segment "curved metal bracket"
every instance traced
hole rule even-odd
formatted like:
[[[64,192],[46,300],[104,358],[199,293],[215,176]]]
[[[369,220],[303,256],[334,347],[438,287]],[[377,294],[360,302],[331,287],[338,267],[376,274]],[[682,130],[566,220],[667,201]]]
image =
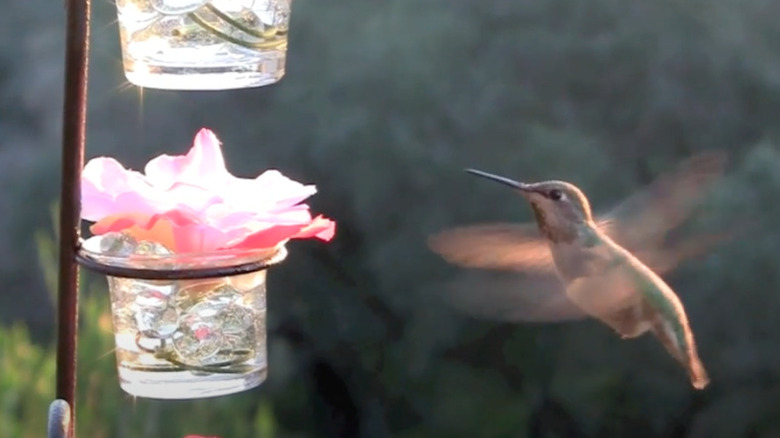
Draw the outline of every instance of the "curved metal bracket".
[[[90,255],[89,251],[80,248],[76,254],[76,261],[85,268],[111,276],[117,277],[150,280],[171,280],[198,279],[233,276],[262,270],[279,263],[287,257],[287,250],[283,246],[269,257],[231,265],[224,263],[218,266],[179,269],[163,268],[143,268],[109,264],[98,260]]]

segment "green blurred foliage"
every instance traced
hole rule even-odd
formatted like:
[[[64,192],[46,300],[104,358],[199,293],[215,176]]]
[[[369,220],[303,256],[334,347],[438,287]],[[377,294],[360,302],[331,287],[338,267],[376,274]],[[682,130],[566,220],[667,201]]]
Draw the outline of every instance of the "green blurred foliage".
[[[780,3],[766,0],[731,1],[549,0],[326,2],[295,0],[287,75],[279,85],[250,90],[181,93],[131,88],[123,84],[113,4],[94,1],[87,158],[108,153],[136,170],[157,153],[185,153],[197,128],[210,126],[222,139],[229,168],[240,176],[252,176],[269,167],[319,187],[312,208],[339,221],[338,237],[331,243],[293,242],[289,259],[269,274],[269,380],[260,389],[238,396],[184,404],[126,400],[116,384],[109,334],[97,328],[107,307],[100,278],[83,295],[80,400],[79,426],[100,436],[170,436],[183,432],[181,423],[200,427],[186,432],[251,437],[251,427],[272,427],[279,436],[451,437],[562,436],[699,437],[774,437],[780,432],[780,338],[776,316],[780,311],[780,232],[780,153],[777,117],[780,112]],[[597,209],[605,209],[680,160],[705,149],[727,149],[731,160],[728,177],[717,187],[692,226],[716,230],[738,224],[743,234],[667,276],[685,305],[713,385],[702,393],[693,393],[682,371],[652,338],[622,341],[594,321],[539,327],[476,321],[449,309],[440,298],[440,284],[456,271],[425,249],[424,237],[445,227],[482,221],[529,220],[529,209],[510,194],[462,175],[462,167],[475,167],[525,180],[560,178],[582,186]],[[31,435],[43,429],[28,422],[45,411],[52,388],[31,391],[30,373],[38,356],[51,359],[52,312],[46,285],[52,286],[55,270],[50,262],[36,267],[36,250],[48,233],[34,235],[49,225],[49,203],[57,197],[63,10],[39,1],[20,2],[11,13],[0,15],[0,180],[0,275],[10,287],[0,292],[0,319],[28,323],[34,347],[15,328],[3,331],[3,382],[2,396],[19,397],[1,419]]]

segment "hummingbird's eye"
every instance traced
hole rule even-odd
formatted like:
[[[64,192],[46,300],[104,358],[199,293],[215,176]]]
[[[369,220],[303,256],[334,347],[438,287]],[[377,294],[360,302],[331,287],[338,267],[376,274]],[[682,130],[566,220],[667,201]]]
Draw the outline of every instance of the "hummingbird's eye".
[[[553,200],[557,201],[562,199],[563,198],[563,194],[561,190],[556,189],[552,189],[548,194],[548,197]]]

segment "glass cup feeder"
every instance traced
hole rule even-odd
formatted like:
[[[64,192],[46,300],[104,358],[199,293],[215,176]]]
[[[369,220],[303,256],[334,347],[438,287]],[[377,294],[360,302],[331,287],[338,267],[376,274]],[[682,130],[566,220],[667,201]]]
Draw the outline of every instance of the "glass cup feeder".
[[[184,399],[210,397],[235,393],[256,387],[265,380],[267,372],[266,333],[266,268],[285,259],[286,251],[283,246],[271,250],[247,251],[241,253],[173,254],[157,243],[135,241],[132,237],[119,233],[110,233],[91,238],[84,242],[80,253],[82,258],[103,266],[144,270],[153,274],[144,277],[161,277],[153,272],[170,272],[234,266],[261,261],[259,270],[225,277],[160,280],[108,275],[120,387],[133,396],[161,399]]]
[[[291,0],[116,0],[124,71],[128,81],[141,87],[180,90],[218,90],[264,86],[277,82],[285,75],[285,68],[291,5]]]

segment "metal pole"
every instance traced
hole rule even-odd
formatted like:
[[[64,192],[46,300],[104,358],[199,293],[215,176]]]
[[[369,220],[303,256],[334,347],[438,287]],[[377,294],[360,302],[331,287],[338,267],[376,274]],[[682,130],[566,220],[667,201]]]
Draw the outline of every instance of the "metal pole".
[[[90,11],[90,0],[67,0],[67,13],[65,47],[64,102],[63,111],[62,166],[60,205],[60,233],[57,324],[57,366],[56,397],[70,406],[67,437],[74,438],[76,407],[76,368],[78,301],[78,279],[79,269],[75,259],[80,235],[79,227],[81,194],[80,181],[84,158],[87,94]]]

